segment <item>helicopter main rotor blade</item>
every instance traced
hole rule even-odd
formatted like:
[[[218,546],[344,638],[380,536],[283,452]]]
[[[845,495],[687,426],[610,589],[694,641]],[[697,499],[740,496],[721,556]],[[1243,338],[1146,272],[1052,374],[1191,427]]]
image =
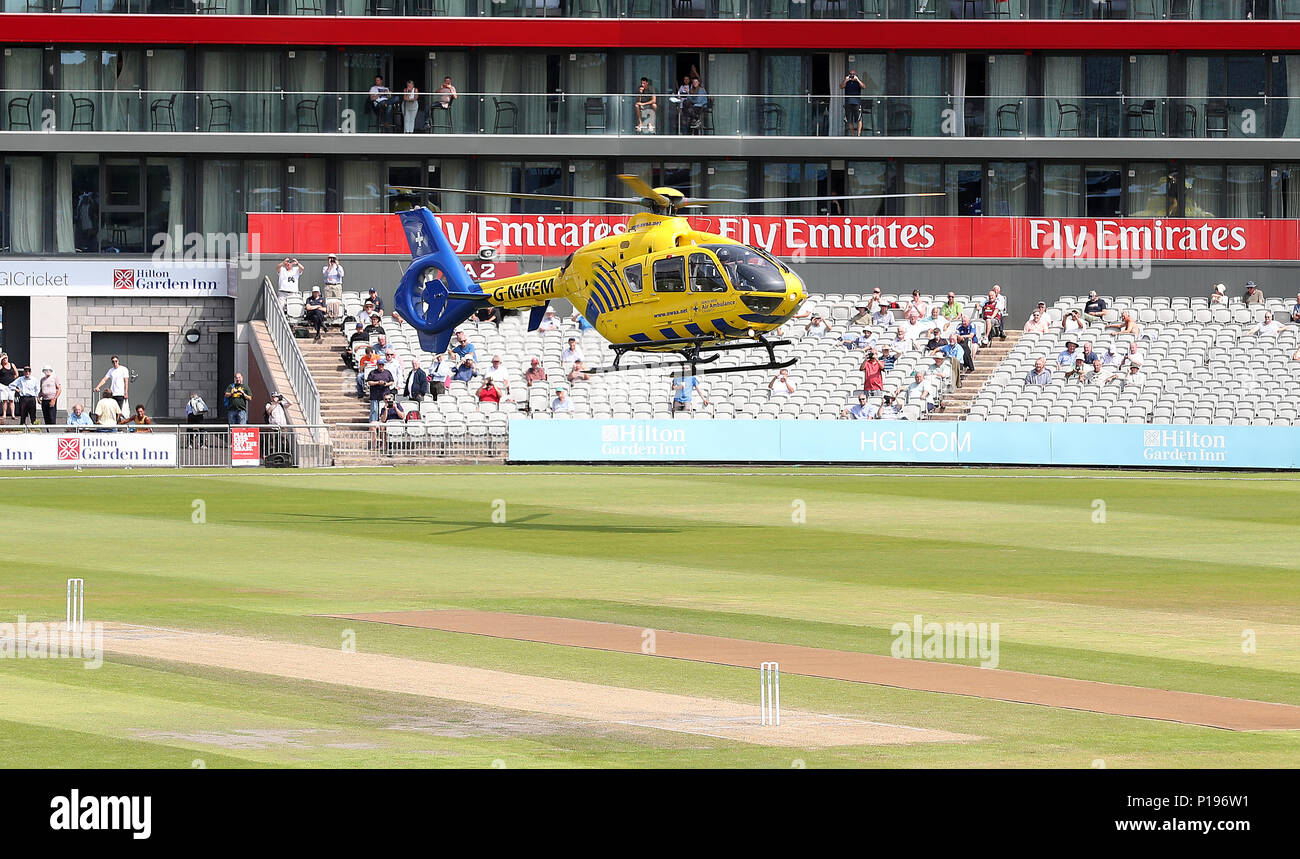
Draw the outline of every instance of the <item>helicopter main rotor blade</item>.
[[[919,193],[884,194],[866,195],[841,195],[819,196],[742,198],[722,199],[692,200],[690,206],[704,206],[737,203],[767,203],[851,200],[921,197],[945,196],[945,192],[925,192]]]
[[[671,205],[671,201],[656,191],[639,177],[633,174],[618,174],[619,179],[642,198],[648,199],[660,206],[666,207]]]
[[[489,197],[517,199],[528,199],[567,202],[586,202],[630,206],[638,206],[642,204],[639,199],[556,195],[515,192],[505,192],[456,189],[408,185],[387,185],[391,189],[398,190],[461,194]]]

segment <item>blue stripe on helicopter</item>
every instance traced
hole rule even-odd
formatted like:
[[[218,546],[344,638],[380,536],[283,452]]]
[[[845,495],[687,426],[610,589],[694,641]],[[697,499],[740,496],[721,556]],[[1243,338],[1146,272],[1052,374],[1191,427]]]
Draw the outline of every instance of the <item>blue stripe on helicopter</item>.
[[[688,323],[684,326],[690,334],[699,337],[706,336],[706,332],[696,323]]]
[[[730,335],[734,335],[745,334],[744,330],[735,328],[729,325],[722,318],[715,318],[709,322],[719,333]]]
[[[593,274],[594,278],[593,287],[600,289],[603,295],[611,301],[613,309],[618,309],[623,303],[617,289],[609,281],[607,277],[597,269],[593,268]]]
[[[601,295],[594,289],[589,290],[589,302],[595,305],[599,312],[607,312],[609,308],[602,302]]]
[[[611,295],[597,279],[592,279],[589,283],[591,289],[600,295],[604,307],[606,311],[615,309],[617,304]]]
[[[590,300],[589,301],[584,315],[588,321],[594,325],[601,312],[599,308],[594,301]]]
[[[593,273],[612,295],[616,299],[618,308],[629,304],[626,294],[620,287],[618,277],[610,270],[598,263],[593,266]]]
[[[660,328],[660,332],[664,337],[666,339],[682,339],[682,336],[672,327]]]
[[[629,340],[636,342],[650,342],[651,338],[647,335],[642,333],[634,333],[629,335]]]

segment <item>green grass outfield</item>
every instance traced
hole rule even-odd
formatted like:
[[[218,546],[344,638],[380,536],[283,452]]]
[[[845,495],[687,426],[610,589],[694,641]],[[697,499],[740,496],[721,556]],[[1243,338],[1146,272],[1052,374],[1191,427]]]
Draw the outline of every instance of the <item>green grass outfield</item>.
[[[912,619],[1000,623],[1000,668],[1137,685],[1300,704],[1299,479],[1286,475],[1164,475],[1076,470],[481,467],[341,472],[11,473],[0,476],[0,519],[5,525],[0,621],[62,619],[66,578],[85,577],[87,619],[197,629],[335,647],[352,627],[360,650],[758,704],[756,670],[313,617],[319,614],[427,608],[472,608],[623,622],[640,626],[888,654],[891,624]],[[1246,733],[793,676],[782,677],[785,706],[980,735],[972,744],[789,750],[632,728],[592,731],[558,718],[519,716],[486,725],[467,705],[137,659],[108,661],[96,671],[69,660],[0,659],[0,763],[31,767],[348,766],[482,767],[629,766],[954,766],[1079,767],[1300,766],[1300,732]],[[496,502],[505,502],[506,524],[491,522]],[[1255,653],[1242,652],[1245,631],[1253,631]],[[202,502],[207,521],[194,523],[195,502]]]

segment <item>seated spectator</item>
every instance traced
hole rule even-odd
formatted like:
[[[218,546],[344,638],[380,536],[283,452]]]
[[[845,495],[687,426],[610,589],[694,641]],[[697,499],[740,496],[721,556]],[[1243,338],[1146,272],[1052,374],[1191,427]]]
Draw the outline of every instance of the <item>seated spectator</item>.
[[[864,382],[863,389],[867,392],[874,392],[883,391],[883,374],[886,368],[882,362],[878,359],[874,350],[868,348],[864,360],[860,368],[864,375]],[[890,347],[884,346],[881,351],[887,351]]]
[[[883,402],[876,416],[876,419],[883,420],[896,420],[901,418],[901,413],[893,396],[887,394],[883,396]]]
[[[358,321],[355,326],[354,332],[349,339],[349,349],[359,343],[364,344],[369,344],[369,334],[365,333],[366,323]]]
[[[876,339],[874,333],[869,329],[864,328],[860,333],[856,333],[848,328],[842,336],[842,345],[849,351],[868,348],[870,346],[874,346]]]
[[[854,305],[854,312],[850,317],[848,324],[852,326],[866,325],[871,324],[872,316],[870,309],[870,301],[862,301]]]
[[[957,301],[954,292],[949,292],[947,296],[947,301],[940,307],[940,313],[945,320],[954,321],[961,317],[963,309],[961,303]]]
[[[1228,300],[1226,293],[1226,285],[1222,283],[1218,283],[1213,288],[1209,300],[1210,306],[1219,305],[1228,305]]]
[[[1127,352],[1119,362],[1119,368],[1123,369],[1126,364],[1135,364],[1140,365],[1145,363],[1145,356],[1136,340],[1129,343]]]
[[[367,305],[371,305],[374,312],[382,316],[384,308],[382,300],[378,294],[375,287],[369,288],[367,296],[364,300]]]
[[[942,334],[940,327],[933,327],[929,333],[929,339],[927,340],[923,351],[929,353],[946,346],[948,341]]]
[[[566,389],[560,387],[555,389],[556,397],[552,400],[550,408],[552,413],[562,413],[560,412],[573,413],[572,403],[568,397]]]
[[[1085,363],[1091,365],[1094,361],[1099,360],[1100,356],[1093,351],[1093,345],[1091,341],[1086,341],[1082,343],[1081,352]]]
[[[702,388],[697,377],[693,376],[674,377],[672,388],[674,393],[672,404],[673,411],[684,411],[693,408],[694,394],[699,391],[704,405],[709,405],[709,400]]]
[[[565,348],[561,352],[560,359],[561,365],[567,368],[576,360],[586,360],[581,347],[577,342],[575,338],[569,337]]]
[[[897,401],[900,397],[904,405],[910,405],[919,406],[923,412],[930,412],[935,406],[935,393],[933,385],[927,381],[927,373],[923,370],[915,370],[910,384],[896,388],[892,397]]]
[[[933,350],[936,356],[946,359],[953,359],[962,360],[964,353],[956,334],[951,334],[944,341]]]
[[[501,392],[489,379],[484,378],[480,386],[475,395],[479,403],[500,403],[501,399]]]
[[[389,394],[385,399],[382,406],[380,407],[378,419],[381,424],[389,422],[390,420],[405,421],[408,413],[402,408],[393,395]]]
[[[1262,292],[1254,281],[1248,281],[1242,299],[1243,303],[1248,307],[1258,305],[1262,306],[1265,300]]]
[[[387,339],[386,334],[379,333],[373,345],[376,354],[385,358],[387,353],[393,349]]]
[[[530,387],[536,382],[545,382],[547,379],[547,374],[539,359],[535,357],[531,359],[529,368],[524,373],[524,378],[527,386]]]
[[[893,326],[896,321],[892,311],[882,302],[878,306],[876,312],[871,316],[870,321],[872,325],[883,327]]]
[[[147,415],[144,405],[137,405],[133,414],[129,416],[124,416],[119,418],[119,423],[123,425],[127,425],[131,431],[152,432],[147,427],[152,424],[152,420]]]
[[[1057,368],[1061,370],[1068,370],[1074,367],[1076,359],[1083,360],[1083,355],[1078,348],[1078,343],[1073,340],[1068,340],[1065,345],[1065,349],[1059,353],[1056,359]]]
[[[1121,389],[1126,389],[1130,387],[1140,387],[1145,381],[1145,374],[1142,372],[1140,363],[1131,363],[1128,367],[1128,373],[1122,370],[1111,375],[1105,380],[1105,384],[1109,384],[1113,382],[1118,382]]]
[[[805,327],[804,332],[804,336],[818,338],[826,336],[831,333],[831,327],[823,318],[819,313],[813,313],[811,318]]]
[[[412,368],[405,381],[404,395],[418,403],[429,394],[430,386],[428,374],[422,369],[418,358],[412,358]]]
[[[1000,314],[1005,317],[1007,313],[1007,302],[1005,297],[999,284],[994,284],[992,290],[995,295],[996,306]]]
[[[931,328],[927,321],[923,320],[919,313],[914,309],[909,307],[905,317],[906,321],[902,329],[909,341],[916,342],[929,337]]]
[[[583,361],[579,359],[574,361],[573,365],[568,374],[568,379],[571,384],[581,381],[586,381],[590,380],[590,374],[586,372]]]
[[[457,331],[455,334],[456,343],[451,350],[458,359],[471,358],[477,363],[477,355],[475,347],[468,339],[464,331]]]
[[[875,420],[879,413],[880,406],[877,401],[868,399],[867,394],[858,394],[858,401],[857,405],[841,411],[841,417],[853,420]]]
[[[1030,319],[1026,321],[1023,330],[1025,334],[1033,333],[1042,334],[1049,333],[1050,329],[1050,321],[1046,314],[1040,309],[1035,309]]]
[[[1100,357],[1096,357],[1084,374],[1082,380],[1083,384],[1096,385],[1103,385],[1108,374]]]
[[[96,421],[102,430],[115,429],[122,419],[122,411],[109,389],[104,389],[100,400],[95,409]]]
[[[319,342],[322,338],[322,333],[326,323],[327,308],[324,300],[321,295],[320,287],[314,286],[309,297],[304,305],[304,318],[315,330],[315,340]]]
[[[1051,382],[1052,376],[1050,371],[1047,367],[1047,363],[1046,359],[1041,357],[1036,360],[1034,368],[1024,376],[1024,383],[1026,386],[1031,385],[1048,386]]]
[[[378,362],[378,357],[372,348],[367,345],[357,363],[357,397],[364,398],[366,389],[365,384],[368,373]]]
[[[557,314],[553,308],[548,306],[537,329],[539,333],[545,333],[558,330],[560,326]]]
[[[930,328],[938,327],[942,335],[946,338],[948,330],[952,322],[944,316],[941,307],[933,307],[931,311],[930,315],[926,321]]]
[[[919,290],[914,289],[910,300],[904,308],[905,316],[915,309],[918,318],[923,318],[929,315],[930,308],[922,297]]]
[[[1292,322],[1300,322],[1300,293],[1298,293],[1296,297],[1296,302],[1291,311]]]
[[[503,312],[501,308],[489,305],[477,309],[474,313],[474,318],[481,323],[490,323],[499,328],[503,317]]]
[[[367,337],[378,335],[384,335],[386,332],[382,325],[382,321],[380,315],[376,313],[370,313],[367,318],[371,321],[365,327],[364,332]]]
[[[1064,373],[1064,379],[1067,383],[1071,381],[1082,383],[1085,381],[1085,375],[1088,371],[1088,366],[1080,353],[1074,360],[1073,365]]]
[[[996,294],[991,289],[981,309],[981,315],[985,322],[988,336],[990,340],[995,336],[1002,340],[1006,340],[1003,324],[1003,315],[999,308]]]
[[[83,404],[78,402],[73,405],[71,410],[68,415],[66,423],[70,426],[91,426],[92,422],[89,415],[85,413]]]
[[[880,347],[879,359],[885,370],[889,370],[893,368],[897,359],[896,355],[889,344],[885,344]]]
[[[1247,334],[1255,336],[1277,336],[1282,330],[1283,326],[1279,322],[1275,320],[1272,312],[1265,310],[1263,321],[1250,329]]]
[[[482,371],[483,380],[491,383],[498,388],[502,395],[509,395],[511,379],[509,371],[503,363],[500,355],[494,355],[489,366]]]
[[[781,368],[777,375],[773,377],[768,386],[769,394],[769,399],[783,398],[795,392],[795,386],[793,382],[789,377],[789,372],[787,368]]]
[[[467,356],[458,364],[452,374],[452,380],[467,383],[467,384],[474,378],[479,376],[474,358]]]
[[[1088,299],[1084,306],[1082,316],[1088,323],[1104,322],[1103,316],[1108,307],[1106,301],[1098,296],[1098,294],[1095,290],[1091,290],[1088,295]]]
[[[887,344],[891,351],[895,356],[903,354],[912,350],[913,346],[913,342],[903,326],[898,326],[894,339]]]
[[[1062,331],[1067,334],[1076,334],[1082,332],[1085,327],[1079,310],[1071,310],[1063,317],[1062,324]]]
[[[1118,322],[1106,325],[1106,330],[1113,330],[1120,334],[1126,334],[1137,335],[1141,332],[1141,327],[1133,318],[1131,312],[1126,310],[1121,313],[1120,318]]]
[[[951,385],[953,374],[952,362],[950,357],[940,352],[932,356],[932,366],[926,368],[926,378],[937,391],[945,391]]]

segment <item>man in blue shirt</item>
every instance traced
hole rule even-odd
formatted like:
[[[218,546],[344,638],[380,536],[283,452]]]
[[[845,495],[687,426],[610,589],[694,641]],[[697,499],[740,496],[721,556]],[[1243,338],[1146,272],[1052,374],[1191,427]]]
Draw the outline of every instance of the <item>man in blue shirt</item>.
[[[963,356],[963,351],[956,334],[949,336],[947,343],[939,347],[934,351],[943,356],[949,358],[954,358],[961,360]]]
[[[1073,369],[1076,358],[1084,357],[1083,353],[1078,351],[1078,343],[1074,341],[1067,341],[1066,345],[1066,349],[1058,354],[1056,361],[1058,368],[1064,370]]]
[[[468,341],[466,334],[462,331],[456,332],[457,344],[452,347],[452,352],[462,359],[468,357],[473,358],[477,364],[477,354],[474,345]]]
[[[83,404],[77,402],[73,406],[67,417],[67,425],[72,426],[91,426],[92,422],[89,415],[85,413]]]
[[[699,391],[705,406],[709,405],[709,400],[700,385],[697,377],[692,375],[676,379],[673,384],[673,411],[685,411],[691,408],[695,391]]]

